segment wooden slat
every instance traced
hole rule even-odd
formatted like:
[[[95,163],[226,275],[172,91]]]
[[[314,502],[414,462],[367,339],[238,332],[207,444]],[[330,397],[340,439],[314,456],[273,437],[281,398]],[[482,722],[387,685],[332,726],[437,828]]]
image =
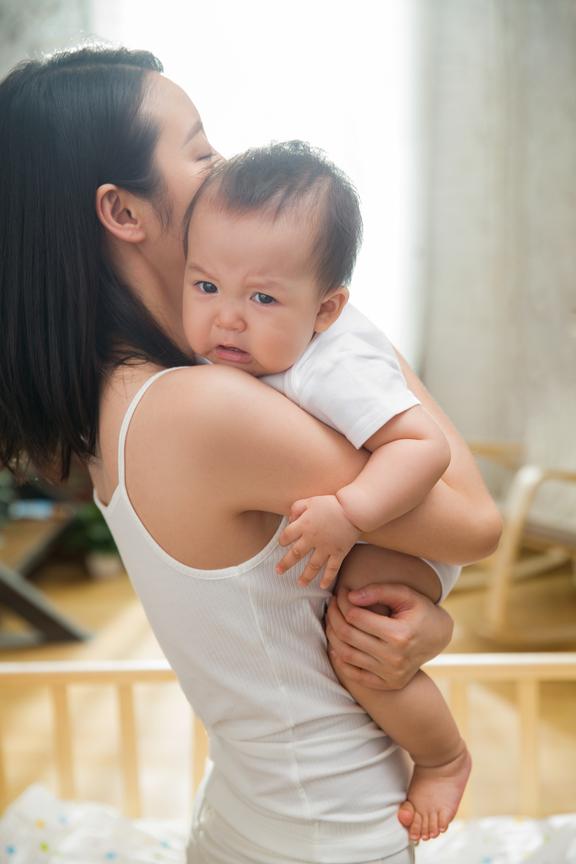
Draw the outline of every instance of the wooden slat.
[[[450,683],[450,705],[452,713],[460,731],[462,737],[467,739],[469,735],[469,714],[468,691],[468,683],[463,681],[455,680]]]
[[[5,750],[4,743],[5,739],[4,718],[1,712],[0,714],[0,813],[4,811],[9,802],[8,786],[8,782],[5,757]]]
[[[532,679],[520,681],[517,685],[520,728],[520,779],[521,809],[523,814],[530,816],[535,816],[539,814],[539,739],[538,732],[539,710],[539,689],[538,682]]]
[[[510,682],[528,679],[543,681],[576,681],[576,652],[554,652],[544,653],[528,652],[516,653],[446,654],[436,658],[424,667],[432,677],[453,680],[495,681]]]
[[[455,721],[462,737],[467,743],[469,740],[469,705],[468,682],[457,680],[450,682],[450,707]],[[465,819],[471,815],[470,791],[470,787],[468,787],[460,804],[458,814],[458,818]]]
[[[73,763],[73,735],[67,687],[61,683],[52,684],[51,693],[53,712],[54,735],[56,763],[60,795],[66,799],[73,799],[76,793]]]
[[[429,662],[425,668],[432,676],[453,679],[485,681],[512,681],[531,678],[543,681],[576,681],[576,652],[555,652],[543,653],[531,652],[511,653],[445,654]],[[165,660],[156,661],[60,662],[0,663],[0,685],[45,685],[65,681],[72,683],[158,683],[177,679]]]
[[[513,470],[519,467],[522,461],[523,449],[521,444],[514,442],[498,442],[476,441],[469,441],[468,445],[474,455],[482,457]]]
[[[117,686],[117,691],[120,725],[120,761],[124,792],[124,811],[131,818],[139,818],[142,813],[140,790],[137,741],[137,733],[135,719],[133,687],[129,684],[124,683]]]
[[[63,662],[55,661],[20,663],[0,663],[0,685],[13,685],[32,684],[45,685],[64,681],[77,684],[104,683],[110,684],[131,682],[150,683],[176,680],[176,676],[165,660],[151,660],[149,661],[103,661],[93,662],[83,661]]]
[[[195,794],[202,779],[204,772],[207,755],[207,737],[205,729],[201,721],[193,714],[192,743],[192,774],[193,784],[192,793]]]

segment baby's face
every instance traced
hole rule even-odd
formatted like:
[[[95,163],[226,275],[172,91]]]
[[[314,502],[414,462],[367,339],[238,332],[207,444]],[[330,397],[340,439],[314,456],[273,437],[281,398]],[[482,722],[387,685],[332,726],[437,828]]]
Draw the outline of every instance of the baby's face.
[[[208,201],[199,202],[190,224],[183,298],[184,331],[190,347],[197,353],[214,362],[238,367],[256,376],[279,372],[289,368],[307,347],[315,331],[325,329],[325,317],[322,313],[327,301],[321,296],[312,271],[311,252],[314,233],[309,219],[296,218],[294,214],[280,215],[275,222],[268,213],[231,214]]]

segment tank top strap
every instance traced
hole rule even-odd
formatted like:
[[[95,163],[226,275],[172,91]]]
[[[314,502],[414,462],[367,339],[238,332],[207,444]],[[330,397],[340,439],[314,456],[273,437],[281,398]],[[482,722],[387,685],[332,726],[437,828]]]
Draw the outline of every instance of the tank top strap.
[[[154,382],[168,373],[180,369],[188,367],[179,366],[161,370],[150,376],[138,390],[132,399],[124,415],[119,433],[117,466],[118,474],[118,486],[125,489],[125,444],[128,430],[134,413],[143,396]]]

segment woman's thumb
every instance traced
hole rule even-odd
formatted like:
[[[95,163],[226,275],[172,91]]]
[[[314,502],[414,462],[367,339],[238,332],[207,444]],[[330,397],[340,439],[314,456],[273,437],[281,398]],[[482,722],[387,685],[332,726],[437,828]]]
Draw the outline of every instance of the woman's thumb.
[[[401,584],[372,584],[349,592],[348,598],[353,605],[365,606],[379,604],[395,608],[406,603],[409,596],[409,592],[405,586]]]

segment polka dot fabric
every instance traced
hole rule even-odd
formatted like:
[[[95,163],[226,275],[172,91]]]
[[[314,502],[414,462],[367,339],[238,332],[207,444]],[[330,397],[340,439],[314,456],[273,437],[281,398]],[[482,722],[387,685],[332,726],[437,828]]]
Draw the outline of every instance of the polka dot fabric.
[[[186,826],[178,827],[159,821],[130,822],[112,808],[95,803],[61,802],[41,786],[32,786],[11,805],[0,820],[0,864],[126,864],[186,864]],[[446,834],[434,841],[420,844],[416,852],[416,864],[576,864],[576,814],[565,814],[542,820],[498,817],[454,823]]]
[[[114,809],[101,804],[91,803],[61,802],[43,787],[31,786],[10,806],[0,820],[0,864],[185,864],[186,828],[178,829],[159,822],[131,822]]]

